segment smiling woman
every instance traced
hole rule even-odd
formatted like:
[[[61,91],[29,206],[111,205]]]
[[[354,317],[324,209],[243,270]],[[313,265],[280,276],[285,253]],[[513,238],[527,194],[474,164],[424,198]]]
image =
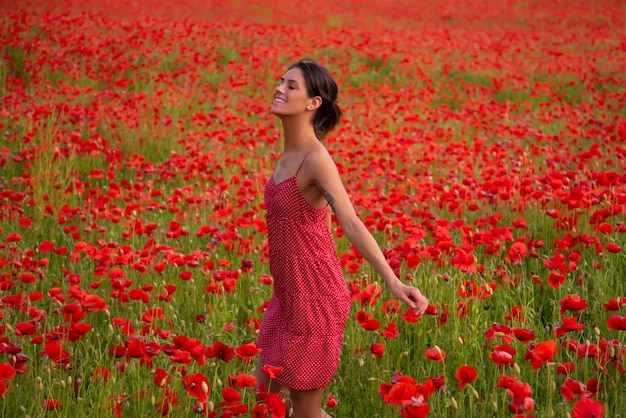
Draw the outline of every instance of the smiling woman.
[[[281,119],[284,135],[283,154],[265,189],[267,215],[270,270],[274,278],[274,291],[267,308],[258,339],[258,345],[261,351],[255,374],[263,391],[279,392],[283,387],[288,388],[294,417],[320,417],[323,392],[333,377],[338,367],[346,323],[352,305],[330,229],[330,207],[348,238],[385,281],[393,294],[420,314],[426,310],[428,302],[418,289],[401,283],[385,259],[376,242],[356,214],[330,155],[320,140],[338,123],[342,113],[336,102],[338,89],[329,71],[313,61],[301,60],[290,67],[280,80],[275,90],[271,112]],[[269,366],[281,371],[270,380],[265,371]]]

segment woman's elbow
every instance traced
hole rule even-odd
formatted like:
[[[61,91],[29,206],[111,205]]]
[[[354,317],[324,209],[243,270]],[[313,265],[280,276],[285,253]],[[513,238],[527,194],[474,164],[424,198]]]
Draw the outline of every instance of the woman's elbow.
[[[350,241],[354,241],[361,233],[364,227],[364,226],[360,219],[356,216],[346,220],[340,224],[345,235]]]

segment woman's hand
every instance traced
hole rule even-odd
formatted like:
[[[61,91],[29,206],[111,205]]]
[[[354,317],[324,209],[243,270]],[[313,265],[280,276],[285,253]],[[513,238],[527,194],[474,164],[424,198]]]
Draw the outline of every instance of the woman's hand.
[[[393,286],[390,286],[390,290],[395,297],[415,310],[415,314],[420,315],[424,313],[428,306],[428,299],[424,297],[419,289],[405,284],[397,280]]]

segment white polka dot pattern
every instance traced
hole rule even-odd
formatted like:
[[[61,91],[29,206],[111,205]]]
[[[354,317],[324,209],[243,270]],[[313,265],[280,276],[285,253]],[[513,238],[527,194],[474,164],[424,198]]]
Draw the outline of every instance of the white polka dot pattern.
[[[351,300],[337,255],[335,245],[326,222],[327,208],[315,209],[304,199],[297,185],[297,174],[278,184],[274,184],[273,177],[267,183],[264,196],[267,209],[268,239],[270,260],[270,271],[274,279],[274,290],[265,313],[258,339],[258,347],[262,349],[261,358],[264,364],[283,368],[282,373],[275,379],[277,383],[294,390],[304,390],[326,388],[334,375],[338,366],[346,323],[351,307]]]

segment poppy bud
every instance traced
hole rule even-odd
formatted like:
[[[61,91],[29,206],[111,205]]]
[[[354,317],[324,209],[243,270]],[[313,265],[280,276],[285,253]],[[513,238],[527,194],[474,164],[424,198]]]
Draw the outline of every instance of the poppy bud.
[[[204,381],[202,381],[202,392],[206,394],[209,392],[209,388],[206,382]]]
[[[458,404],[454,397],[450,397],[451,405],[455,410],[458,409]]]
[[[521,372],[519,365],[516,363],[514,363],[513,368],[515,372],[515,373],[519,375]]]
[[[473,395],[477,400],[480,399],[478,392],[474,389],[476,388],[471,387],[471,390]]]
[[[497,411],[498,409],[498,405],[496,401],[494,400],[492,400],[492,407],[494,411]]]

